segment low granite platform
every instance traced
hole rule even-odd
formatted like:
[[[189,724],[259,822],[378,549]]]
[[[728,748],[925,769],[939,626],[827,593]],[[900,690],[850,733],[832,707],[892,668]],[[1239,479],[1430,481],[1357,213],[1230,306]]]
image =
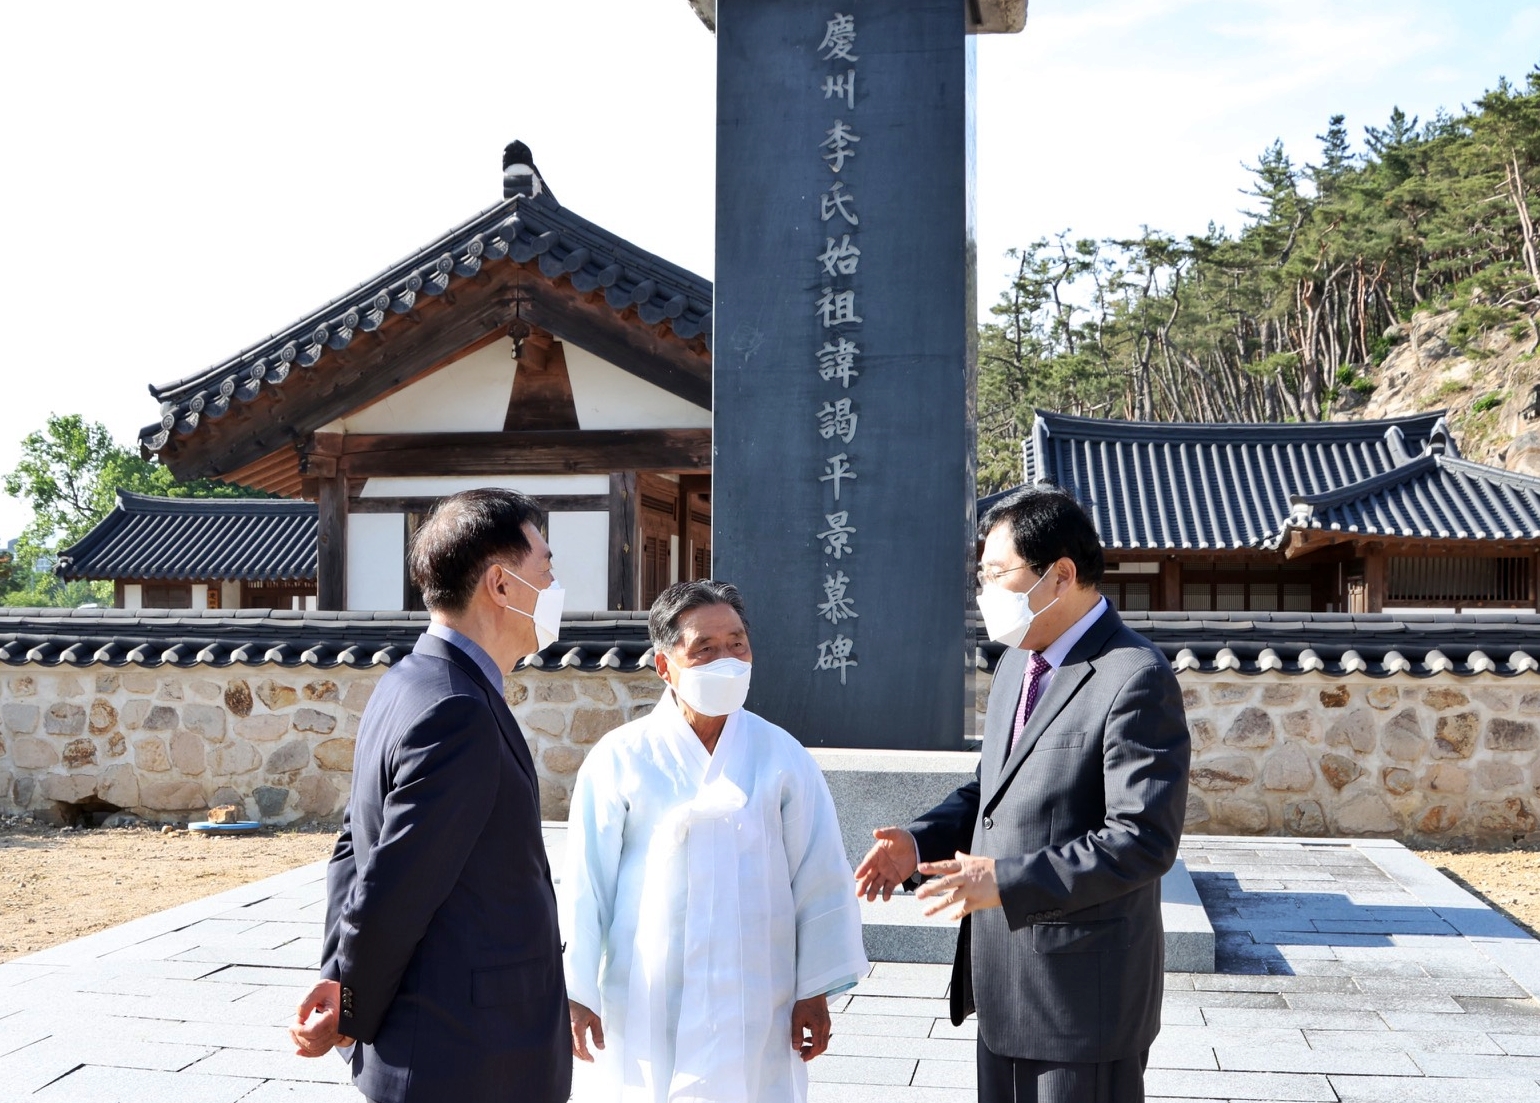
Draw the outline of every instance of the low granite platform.
[[[1216,973],[1167,972],[1162,1032],[1150,1054],[1146,1083],[1150,1103],[1205,1100],[1316,1101],[1323,1103],[1540,1103],[1540,943],[1395,842],[1193,837],[1181,850],[1202,906],[1216,929]],[[0,1103],[358,1103],[341,1060],[293,1057],[284,1028],[319,963],[325,865],[318,863],[163,912],[0,966]],[[954,1028],[947,1018],[948,965],[878,961],[855,989],[835,1000],[831,1050],[811,1065],[811,1103],[974,1103],[975,1020]],[[576,1074],[576,1103],[606,1103],[585,1065]],[[239,838],[211,840],[208,845],[239,847]]]
[[[838,812],[848,859],[854,869],[870,847],[874,828],[911,822],[975,776],[979,752],[812,749],[812,754],[825,775]],[[924,902],[905,893],[885,902],[863,903],[863,931],[869,960],[900,963],[951,963],[955,954],[957,924],[923,915]],[[1213,972],[1214,936],[1187,871],[1180,862],[1162,879],[1163,912],[1168,969],[1184,971]]]
[[[913,963],[951,963],[955,955],[958,925],[941,917],[927,917],[922,913],[927,902],[907,893],[886,901],[862,902],[863,937],[868,958],[873,961]],[[1215,936],[1184,862],[1179,860],[1162,880],[1162,913],[1168,971],[1213,973],[1214,969]]]

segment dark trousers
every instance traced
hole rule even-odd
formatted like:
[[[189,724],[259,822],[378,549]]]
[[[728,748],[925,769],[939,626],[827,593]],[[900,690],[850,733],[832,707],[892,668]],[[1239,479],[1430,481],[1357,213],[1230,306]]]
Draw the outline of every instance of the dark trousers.
[[[980,1038],[977,1047],[978,1083],[978,1103],[1144,1103],[1143,1075],[1148,1056],[1147,1049],[1134,1057],[1103,1063],[1065,1063],[1006,1057],[992,1053]]]

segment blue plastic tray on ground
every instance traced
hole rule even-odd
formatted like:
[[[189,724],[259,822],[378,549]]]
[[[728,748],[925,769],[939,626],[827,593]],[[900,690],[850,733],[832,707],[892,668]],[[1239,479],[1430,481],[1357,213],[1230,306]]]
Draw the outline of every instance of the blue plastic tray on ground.
[[[262,825],[257,821],[242,821],[226,824],[218,824],[208,821],[189,822],[187,830],[197,832],[226,833],[247,833],[259,829]]]

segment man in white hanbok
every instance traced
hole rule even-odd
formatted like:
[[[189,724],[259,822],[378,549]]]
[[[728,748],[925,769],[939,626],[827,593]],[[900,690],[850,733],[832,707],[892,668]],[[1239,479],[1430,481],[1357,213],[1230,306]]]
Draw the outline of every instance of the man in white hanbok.
[[[744,709],[752,654],[741,596],[733,585],[695,580],[669,587],[652,606],[649,625],[659,675],[670,687],[650,714],[608,733],[592,750],[578,775],[569,818],[566,869],[561,892],[574,1056],[598,1063],[612,1099],[635,1103],[797,1103],[806,1098],[806,1065],[830,1044],[828,999],[866,975],[859,910],[832,800],[818,765],[792,735]]]

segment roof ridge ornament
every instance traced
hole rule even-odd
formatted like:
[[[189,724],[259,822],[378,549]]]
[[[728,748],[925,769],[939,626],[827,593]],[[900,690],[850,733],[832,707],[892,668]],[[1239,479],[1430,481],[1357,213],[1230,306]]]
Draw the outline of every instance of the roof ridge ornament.
[[[529,147],[522,140],[515,140],[506,146],[503,155],[503,183],[505,200],[521,196],[537,198],[543,194],[552,204],[557,202],[536,167]]]
[[[1452,459],[1462,458],[1446,416],[1440,416],[1430,431],[1424,454],[1445,456]]]

